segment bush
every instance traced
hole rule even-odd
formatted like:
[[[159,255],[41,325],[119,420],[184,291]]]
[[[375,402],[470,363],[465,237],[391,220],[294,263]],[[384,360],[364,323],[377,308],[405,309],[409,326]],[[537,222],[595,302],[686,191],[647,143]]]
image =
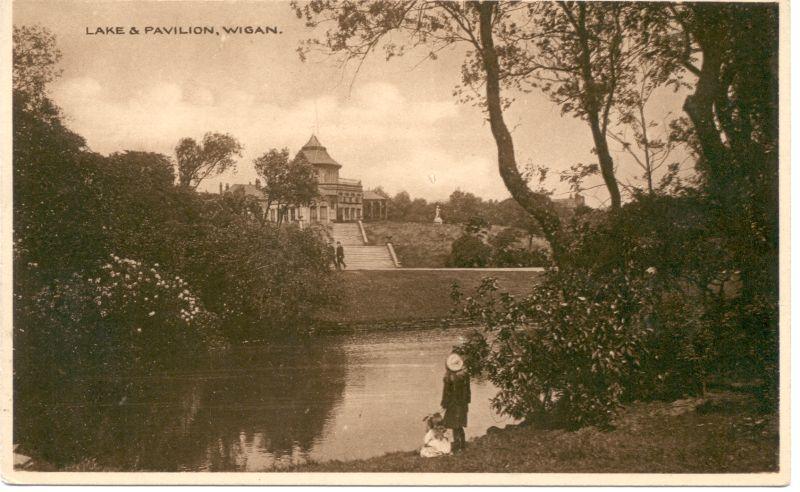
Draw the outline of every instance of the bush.
[[[75,274],[63,280],[57,280],[43,288],[30,299],[17,298],[23,323],[15,323],[18,336],[16,347],[23,352],[34,353],[20,359],[49,364],[49,369],[64,373],[93,369],[112,370],[145,370],[198,354],[212,347],[223,347],[224,343],[215,328],[215,317],[205,309],[182,278],[166,273],[157,265],[150,266],[139,261],[112,256],[111,260],[91,275]]]
[[[709,223],[703,198],[689,194],[679,197],[640,197],[616,213],[594,212],[574,218],[566,230],[570,254],[523,300],[496,293],[490,280],[464,305],[465,313],[486,329],[461,348],[500,389],[494,402],[497,408],[516,417],[553,419],[570,426],[607,423],[618,405],[630,400],[672,399],[704,392],[707,384],[715,378],[730,378],[763,383],[765,401],[776,403],[771,377],[777,366],[777,340],[771,327],[777,308],[766,295],[748,295],[726,250]]]
[[[311,321],[317,309],[334,301],[332,280],[326,246],[314,230],[302,230],[292,225],[279,226],[269,223],[263,225],[226,201],[227,196],[208,198],[196,224],[175,235],[173,247],[177,269],[196,290],[198,295],[210,310],[218,315],[226,336],[233,341],[276,338],[274,337],[308,333],[312,330]]]
[[[492,249],[492,255],[490,261],[490,265],[494,267],[542,267],[550,265],[549,255],[547,251],[541,248],[534,248],[528,249],[519,247],[519,242],[522,237],[522,232],[516,229],[510,228],[506,228],[488,239]]]
[[[447,267],[462,267],[466,268],[485,267],[489,264],[491,257],[491,248],[482,241],[479,237],[469,234],[464,234],[452,243],[451,252],[447,262]]]
[[[517,418],[555,420],[569,427],[608,423],[624,397],[627,383],[639,372],[643,341],[652,332],[647,311],[640,308],[648,303],[652,290],[646,277],[635,278],[622,273],[614,278],[591,277],[577,272],[557,272],[551,269],[530,294],[520,301],[507,294],[498,294],[494,279],[486,279],[475,296],[464,299],[464,314],[483,323],[485,333],[472,335],[458,350],[465,354],[474,368],[484,373],[500,389],[492,402],[494,409]]]

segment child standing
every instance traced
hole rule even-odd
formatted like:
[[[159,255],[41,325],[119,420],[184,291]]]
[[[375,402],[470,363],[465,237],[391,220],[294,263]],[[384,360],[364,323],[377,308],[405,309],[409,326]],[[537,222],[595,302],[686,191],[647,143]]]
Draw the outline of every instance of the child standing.
[[[462,357],[452,352],[446,361],[446,369],[441,406],[445,409],[445,413],[442,425],[453,430],[453,443],[452,448],[453,452],[462,450],[466,446],[464,429],[467,425],[467,418],[468,406],[471,400],[470,381]]]
[[[435,413],[424,418],[424,420],[427,424],[428,429],[424,439],[424,445],[419,452],[422,457],[428,458],[450,454],[451,450],[451,444],[446,435],[446,429],[441,425],[442,419],[440,413]]]

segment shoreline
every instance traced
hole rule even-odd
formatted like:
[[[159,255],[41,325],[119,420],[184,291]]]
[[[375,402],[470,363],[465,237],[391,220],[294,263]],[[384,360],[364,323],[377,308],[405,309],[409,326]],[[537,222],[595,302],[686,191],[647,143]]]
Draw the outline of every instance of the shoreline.
[[[777,473],[779,456],[778,412],[760,412],[754,395],[741,391],[713,390],[704,397],[687,398],[668,402],[635,402],[622,408],[609,431],[587,426],[574,431],[544,428],[523,424],[488,428],[484,435],[469,440],[466,449],[460,453],[433,458],[420,458],[418,450],[391,452],[370,458],[344,461],[332,460],[265,469],[260,472],[281,473],[323,472],[330,473],[395,472],[432,473],[494,473],[501,472],[524,473]],[[15,469],[22,471],[82,471],[87,472],[162,471],[166,470],[125,470],[101,465],[89,458],[77,464],[60,468],[17,452],[15,444]],[[27,466],[18,466],[26,460]]]
[[[420,458],[418,450],[393,452],[367,459],[310,463],[272,471],[289,473],[308,472],[345,473],[352,472],[495,473],[500,472],[523,473],[777,473],[779,456],[778,437],[778,416],[775,411],[763,414],[756,410],[757,403],[751,394],[731,391],[713,391],[702,397],[689,398],[668,402],[636,402],[622,408],[611,430],[601,430],[591,426],[575,430],[537,428],[533,425],[508,425],[503,428],[490,427],[484,435],[468,440],[467,448],[460,453],[433,458]]]

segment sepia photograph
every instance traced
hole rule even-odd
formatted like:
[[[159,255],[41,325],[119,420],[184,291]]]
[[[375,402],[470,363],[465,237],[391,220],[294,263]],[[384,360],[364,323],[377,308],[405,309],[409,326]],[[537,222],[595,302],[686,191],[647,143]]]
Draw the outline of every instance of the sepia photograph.
[[[121,484],[642,485],[780,485],[789,483],[788,2],[305,0],[288,1],[16,0],[7,5],[8,151],[3,162],[3,332],[3,480],[10,483]]]

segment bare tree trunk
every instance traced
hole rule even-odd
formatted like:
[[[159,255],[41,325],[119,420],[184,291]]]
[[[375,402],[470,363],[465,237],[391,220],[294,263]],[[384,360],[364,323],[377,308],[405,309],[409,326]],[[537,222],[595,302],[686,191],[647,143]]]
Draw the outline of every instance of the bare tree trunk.
[[[654,194],[653,183],[653,166],[651,157],[650,144],[647,133],[647,121],[644,112],[644,101],[639,101],[638,105],[640,120],[642,128],[642,137],[644,148],[645,172],[648,190],[648,194],[652,195]]]
[[[686,97],[683,108],[690,118],[695,129],[698,140],[714,184],[718,181],[720,171],[716,163],[725,162],[726,150],[714,120],[714,101],[717,96],[720,71],[722,63],[722,52],[723,46],[714,34],[717,30],[713,11],[704,6],[694,6],[693,33],[702,51],[702,64],[694,93]]]
[[[621,195],[615,175],[613,158],[611,157],[605,131],[605,124],[601,125],[600,116],[600,102],[597,97],[597,85],[592,73],[591,56],[589,44],[589,33],[585,25],[586,7],[585,3],[578,3],[579,13],[578,18],[574,25],[580,42],[581,50],[579,59],[586,98],[585,109],[597,155],[602,176],[610,195],[612,210],[618,210],[621,206]]]
[[[478,5],[480,20],[481,55],[486,75],[486,94],[491,130],[497,146],[499,172],[506,187],[517,202],[536,219],[551,247],[556,265],[560,264],[563,253],[563,246],[560,232],[561,228],[560,221],[554,210],[551,200],[546,195],[533,192],[518,170],[515,155],[512,137],[504,121],[500,93],[500,71],[498,59],[494,44],[492,30],[492,17],[496,2],[483,2]]]

